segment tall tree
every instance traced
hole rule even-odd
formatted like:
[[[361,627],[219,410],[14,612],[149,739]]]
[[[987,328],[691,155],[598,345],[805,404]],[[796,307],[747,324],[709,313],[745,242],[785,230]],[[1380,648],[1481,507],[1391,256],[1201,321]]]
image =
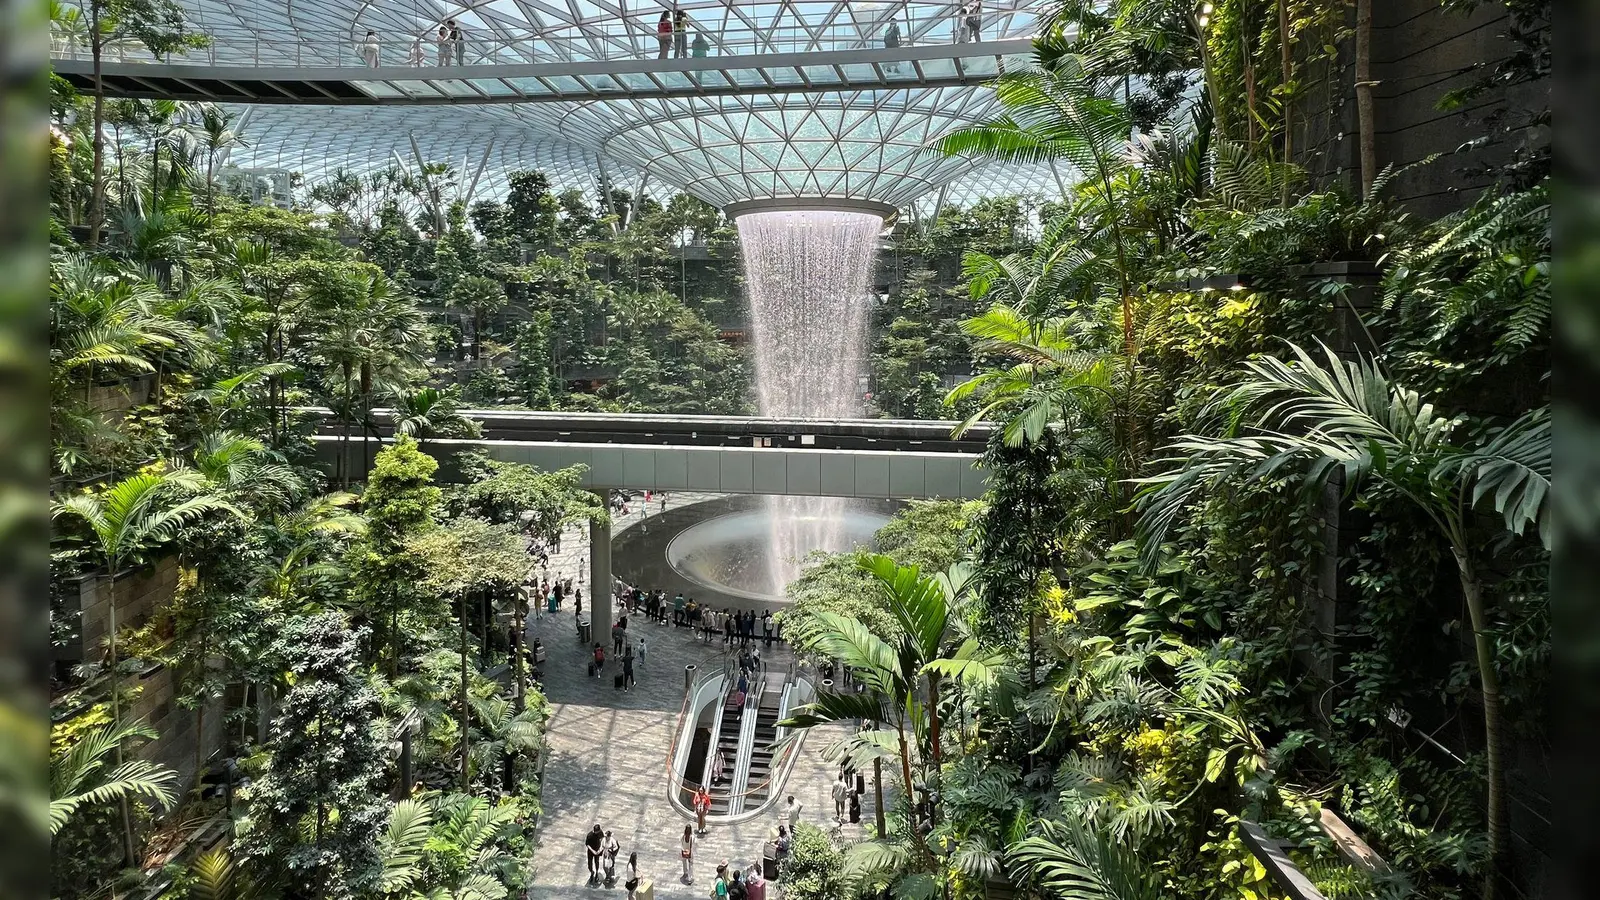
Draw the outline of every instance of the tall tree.
[[[91,54],[93,103],[92,170],[93,187],[88,222],[90,248],[98,245],[105,219],[106,183],[104,168],[105,85],[103,75],[103,57],[107,48],[129,41],[137,41],[159,58],[181,49],[206,46],[208,39],[203,35],[191,32],[183,7],[175,0],[84,0],[88,20],[86,36]]]
[[[337,611],[287,619],[274,650],[292,681],[272,728],[271,752],[265,772],[252,788],[250,811],[239,836],[240,854],[264,880],[283,885],[291,897],[342,899],[367,895],[378,885],[382,870],[377,842],[389,812],[380,787],[387,755],[376,734],[377,697],[367,686],[357,657],[361,630],[352,630]]]
[[[1185,435],[1172,442],[1164,471],[1143,481],[1148,486],[1140,498],[1142,551],[1149,566],[1157,563],[1163,542],[1184,509],[1201,493],[1269,478],[1295,477],[1316,496],[1339,477],[1351,491],[1389,490],[1411,503],[1432,522],[1453,556],[1473,636],[1484,718],[1488,829],[1492,870],[1486,896],[1494,893],[1508,854],[1503,706],[1497,663],[1497,627],[1484,594],[1482,540],[1475,540],[1477,507],[1491,506],[1507,531],[1519,535],[1533,525],[1548,545],[1547,499],[1551,472],[1551,433],[1548,407],[1537,409],[1498,429],[1469,428],[1464,417],[1447,417],[1413,390],[1389,380],[1375,364],[1365,360],[1345,362],[1327,350],[1325,363],[1296,346],[1292,361],[1270,357],[1246,364],[1246,378],[1224,397],[1224,421],[1241,422],[1249,431],[1221,436]]]

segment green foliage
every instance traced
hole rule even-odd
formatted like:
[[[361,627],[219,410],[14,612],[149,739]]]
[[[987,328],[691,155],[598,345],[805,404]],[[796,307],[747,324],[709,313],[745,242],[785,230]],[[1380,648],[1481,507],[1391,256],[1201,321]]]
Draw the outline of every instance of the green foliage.
[[[274,748],[263,774],[249,789],[250,815],[242,824],[238,842],[240,855],[266,880],[300,896],[359,897],[376,887],[382,874],[377,838],[388,811],[380,789],[385,755],[376,730],[377,699],[364,682],[358,667],[357,645],[362,636],[349,628],[341,615],[331,612],[285,621],[275,650],[292,681],[273,724]]]
[[[81,807],[102,806],[137,798],[164,807],[173,804],[176,773],[155,763],[140,759],[121,760],[122,747],[134,739],[155,739],[158,735],[152,728],[138,721],[92,729],[82,734],[65,752],[54,755],[51,761],[49,822],[51,835],[59,833]]]
[[[842,877],[844,866],[844,855],[822,829],[800,821],[794,825],[789,855],[781,864],[779,875],[786,897],[796,900],[842,900],[851,896]]]
[[[468,483],[453,494],[449,505],[455,513],[480,517],[496,524],[515,525],[549,540],[574,523],[608,520],[609,514],[597,495],[581,486],[587,467],[578,465],[547,473],[525,464],[495,460],[476,454],[459,462]]]
[[[1391,253],[1382,288],[1382,314],[1375,325],[1388,331],[1396,374],[1423,391],[1475,409],[1521,408],[1541,395],[1550,365],[1550,213],[1548,184],[1543,182],[1528,190],[1506,194],[1486,192],[1472,207],[1438,221]]]

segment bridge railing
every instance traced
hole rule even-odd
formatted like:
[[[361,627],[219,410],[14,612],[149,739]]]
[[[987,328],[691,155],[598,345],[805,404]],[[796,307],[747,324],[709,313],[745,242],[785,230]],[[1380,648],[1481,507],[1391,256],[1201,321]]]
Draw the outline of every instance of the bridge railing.
[[[688,32],[662,40],[653,18],[544,33],[502,34],[468,33],[460,43],[439,43],[436,30],[404,34],[378,34],[375,46],[361,35],[306,40],[293,35],[223,30],[208,32],[210,45],[158,59],[136,41],[121,41],[103,49],[102,60],[112,62],[251,67],[342,68],[411,67],[419,70],[419,77],[447,77],[451,69],[476,66],[769,55],[829,51],[854,51],[916,46],[961,45],[959,56],[980,56],[983,42],[1026,37],[1019,34],[1001,34],[1002,23],[1010,20],[1010,12],[980,16],[976,44],[964,23],[950,14],[918,20],[900,16],[897,37],[891,37],[889,20],[739,30],[704,27],[691,17]],[[88,60],[91,54],[82,36],[57,30],[52,33],[52,57],[59,59]]]

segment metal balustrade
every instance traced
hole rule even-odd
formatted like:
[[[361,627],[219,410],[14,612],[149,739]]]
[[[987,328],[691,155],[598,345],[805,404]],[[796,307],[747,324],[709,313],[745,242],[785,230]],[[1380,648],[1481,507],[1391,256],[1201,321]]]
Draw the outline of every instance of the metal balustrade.
[[[222,30],[208,33],[210,45],[157,58],[136,41],[119,41],[103,48],[103,62],[267,68],[412,68],[437,72],[486,66],[752,56],[815,52],[895,49],[957,44],[979,56],[986,41],[1030,39],[1028,34],[998,34],[996,24],[976,42],[964,41],[954,15],[919,20],[902,16],[898,41],[891,46],[887,40],[890,21],[781,26],[764,29],[700,29],[692,19],[682,52],[670,41],[664,51],[653,20],[585,25],[581,31],[570,26],[551,33],[465,35],[459,53],[454,45],[442,49],[433,34],[378,35],[376,67],[367,60],[367,40],[359,35],[322,39]],[[51,55],[55,59],[88,60],[91,54],[83,36],[57,30],[52,34]],[[708,47],[703,55],[695,52],[694,41],[703,36]]]

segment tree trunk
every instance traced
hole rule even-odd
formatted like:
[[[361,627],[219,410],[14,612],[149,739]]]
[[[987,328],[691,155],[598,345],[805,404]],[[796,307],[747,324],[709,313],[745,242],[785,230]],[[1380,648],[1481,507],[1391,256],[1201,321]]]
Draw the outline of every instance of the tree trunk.
[[[527,611],[520,590],[515,603],[512,630],[512,649],[513,663],[517,687],[515,701],[515,708],[518,714],[526,710],[526,694],[528,689],[526,668],[524,656],[525,640],[524,633]]]
[[[907,820],[913,834],[916,835],[917,818],[916,805],[916,797],[910,763],[910,749],[905,736],[904,720],[899,720],[896,724],[898,734],[899,750],[908,814]],[[919,844],[921,840],[920,836],[915,837]]]
[[[1370,196],[1377,169],[1371,64],[1372,0],[1356,0],[1354,88],[1357,106],[1361,187],[1361,195],[1364,199]]]
[[[108,608],[108,644],[111,708],[111,727],[113,731],[120,726],[120,676],[118,672],[116,604],[115,590],[116,562],[108,559],[108,579],[112,596]],[[132,820],[128,798],[124,795],[119,800],[119,810],[123,833],[124,865],[133,866],[138,864]],[[117,743],[114,759],[119,767],[124,763],[124,757],[121,742]]]
[[[941,696],[941,678],[931,672],[928,677],[928,692],[929,738],[932,762],[931,776],[929,781],[930,799],[940,783],[942,774],[941,719],[939,708]],[[931,824],[937,824],[939,820],[937,801],[930,801]]]
[[[1285,167],[1282,188],[1282,205],[1288,207],[1289,191],[1288,167],[1293,161],[1293,149],[1292,126],[1293,106],[1290,95],[1290,84],[1292,76],[1292,56],[1290,42],[1290,23],[1286,0],[1277,0],[1278,26],[1279,33],[1281,74],[1283,93],[1281,97],[1283,128],[1283,160]]]
[[[1484,900],[1493,900],[1505,867],[1507,846],[1505,796],[1505,779],[1502,731],[1502,702],[1495,660],[1494,638],[1489,628],[1481,587],[1471,560],[1464,546],[1457,545],[1452,547],[1473,633],[1483,703],[1487,795],[1486,814],[1490,863],[1483,895]]]
[[[89,231],[88,246],[91,250],[99,244],[104,218],[105,194],[103,126],[105,95],[102,70],[103,38],[100,25],[100,1],[92,0],[88,3],[90,23],[89,27],[92,62],[93,95],[92,168],[92,185],[88,224]]]
[[[460,675],[459,700],[461,711],[460,725],[461,733],[461,773],[463,793],[470,793],[470,748],[468,694],[467,633],[466,616],[467,600],[463,597],[460,601],[459,617],[460,625]]]
[[[883,839],[886,835],[886,815],[884,805],[884,798],[882,764],[881,757],[873,759],[874,772],[875,808],[876,827],[879,839]]]

